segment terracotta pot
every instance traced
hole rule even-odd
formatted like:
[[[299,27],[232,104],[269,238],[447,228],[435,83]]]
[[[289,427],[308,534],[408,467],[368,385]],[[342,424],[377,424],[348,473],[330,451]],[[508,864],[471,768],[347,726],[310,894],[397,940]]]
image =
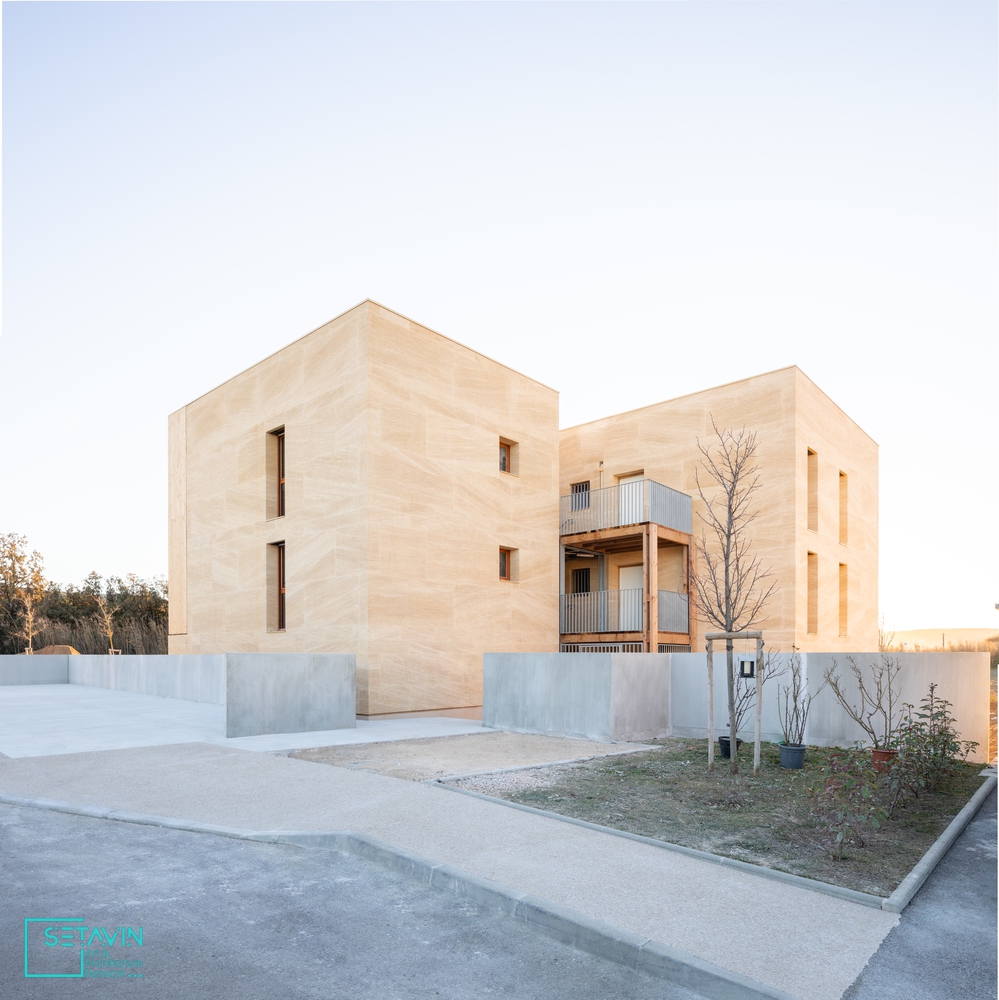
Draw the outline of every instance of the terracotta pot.
[[[898,753],[897,749],[886,749],[872,748],[873,767],[877,772],[881,772],[891,765]]]

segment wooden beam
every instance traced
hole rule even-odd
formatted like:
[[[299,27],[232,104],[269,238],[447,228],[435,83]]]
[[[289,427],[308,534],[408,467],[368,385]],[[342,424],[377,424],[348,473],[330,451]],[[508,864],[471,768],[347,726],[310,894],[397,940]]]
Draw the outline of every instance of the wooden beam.
[[[601,543],[616,542],[627,540],[632,541],[634,550],[643,547],[643,538],[647,533],[648,523],[565,535],[560,536],[560,544],[567,546],[572,545],[602,551]],[[692,545],[693,535],[656,525],[660,547],[666,544]]]

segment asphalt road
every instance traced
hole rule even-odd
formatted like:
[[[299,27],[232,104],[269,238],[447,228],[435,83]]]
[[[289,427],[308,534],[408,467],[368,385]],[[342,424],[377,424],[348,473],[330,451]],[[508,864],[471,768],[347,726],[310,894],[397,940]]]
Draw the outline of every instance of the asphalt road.
[[[927,880],[852,987],[846,993],[843,1000],[994,1000],[997,996],[997,799],[995,790]]]
[[[405,877],[336,853],[263,844],[0,805],[0,994],[5,1000],[95,995],[248,1000],[348,997],[352,1000],[439,997],[589,998],[695,1000],[694,994],[544,938],[506,916],[413,883]],[[47,945],[43,933],[51,925],[50,936],[83,934],[89,947],[88,968],[123,970],[125,979],[25,979],[25,918],[43,920],[28,927],[29,972],[79,971],[79,944]],[[142,928],[143,946],[120,947],[120,927]],[[122,959],[141,960],[142,966],[111,966]],[[102,946],[98,927],[107,928],[109,941]]]

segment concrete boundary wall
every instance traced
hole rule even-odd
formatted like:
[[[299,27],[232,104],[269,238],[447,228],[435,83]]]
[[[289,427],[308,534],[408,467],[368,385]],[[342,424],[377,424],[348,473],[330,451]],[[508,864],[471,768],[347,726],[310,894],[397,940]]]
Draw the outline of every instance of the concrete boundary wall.
[[[849,746],[865,737],[860,727],[848,716],[828,686],[823,687],[826,670],[836,664],[844,689],[854,704],[859,704],[856,682],[851,672],[850,656],[869,679],[872,667],[887,655],[900,664],[898,710],[904,701],[917,705],[926,696],[931,682],[938,684],[937,695],[952,702],[952,712],[962,739],[978,741],[979,749],[970,759],[985,762],[988,744],[990,676],[987,653],[904,652],[884,654],[876,652],[842,653],[815,653],[799,654],[808,690],[814,697],[804,738],[807,744],[822,746]],[[673,653],[671,657],[671,735],[707,737],[707,685],[705,653]],[[778,687],[788,683],[787,675],[770,680],[764,687],[761,728],[764,741],[778,742],[782,737],[777,709]],[[728,719],[724,653],[715,655],[715,732],[726,734]],[[755,721],[752,707],[740,727],[740,739],[752,739]],[[785,665],[790,654],[773,654],[781,666]]]
[[[494,728],[607,741],[649,739],[667,735],[669,714],[669,654],[591,653],[486,653],[483,659],[483,725]]]
[[[636,654],[590,653],[492,653],[484,655],[483,724],[494,728],[605,740],[639,740],[671,735],[704,738],[707,734],[707,684],[706,653]],[[934,681],[939,696],[949,701],[962,739],[978,741],[979,749],[970,759],[984,762],[988,746],[990,676],[987,653],[926,653],[887,653],[900,664],[898,710],[904,701],[918,706]],[[876,653],[799,653],[808,691],[814,695],[805,736],[806,743],[822,746],[849,746],[865,736],[824,683],[825,671],[835,663],[850,695],[857,689],[848,657],[852,657],[867,675],[884,654]],[[782,738],[777,703],[779,685],[788,684],[787,674],[770,680],[763,688],[761,735],[765,742],[779,742]],[[726,735],[728,720],[724,653],[715,656],[715,730]],[[741,739],[751,740],[755,728],[755,707],[751,704],[739,730]],[[774,654],[778,669],[786,666],[791,654]]]
[[[225,672],[226,655],[176,655],[67,655],[69,683],[203,703],[226,704]]]
[[[356,727],[356,659],[354,654],[301,654],[225,653],[226,738],[278,733],[310,732]]]
[[[356,727],[356,667],[354,654],[258,654],[230,653],[209,655],[174,654],[141,656],[43,655],[0,655],[0,686],[35,684],[70,684],[226,706],[226,737],[317,731]]]

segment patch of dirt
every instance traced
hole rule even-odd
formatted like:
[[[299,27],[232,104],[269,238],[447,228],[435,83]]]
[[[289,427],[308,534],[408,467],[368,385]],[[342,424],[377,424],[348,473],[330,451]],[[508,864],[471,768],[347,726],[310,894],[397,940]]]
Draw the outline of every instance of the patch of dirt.
[[[808,811],[808,790],[832,751],[809,746],[804,769],[796,771],[781,769],[776,745],[763,745],[761,775],[753,777],[751,748],[747,744],[739,758],[743,774],[730,776],[727,761],[716,760],[716,772],[708,773],[706,741],[674,738],[658,742],[657,748],[628,755],[499,775],[487,775],[455,781],[456,786],[618,829],[878,895],[889,896],[981,784],[980,765],[969,765],[945,788],[910,799],[882,829],[864,831],[865,846],[849,845],[841,861],[833,859],[828,832]]]
[[[389,776],[418,781],[506,768],[550,763],[620,753],[628,748],[619,744],[594,742],[586,740],[494,731],[486,731],[482,733],[302,750],[289,755],[294,758],[342,767],[362,769]]]

